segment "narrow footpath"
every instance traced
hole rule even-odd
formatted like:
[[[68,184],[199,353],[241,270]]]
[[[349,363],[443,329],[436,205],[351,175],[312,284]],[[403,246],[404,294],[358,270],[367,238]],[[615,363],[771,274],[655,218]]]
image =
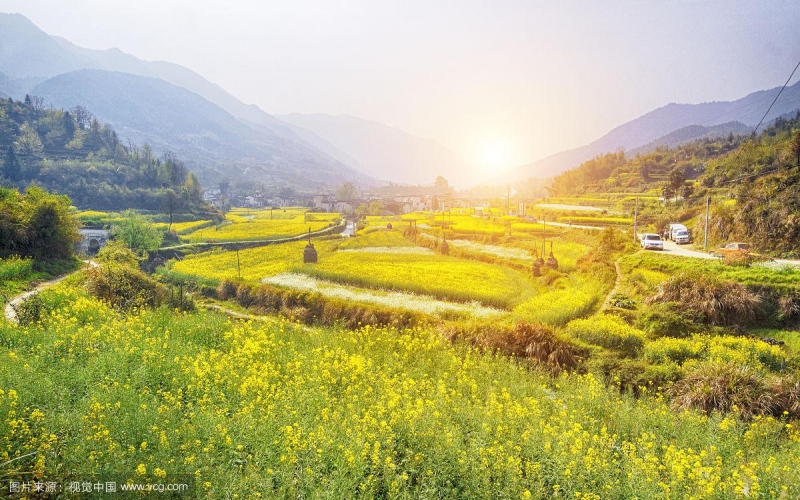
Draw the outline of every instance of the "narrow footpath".
[[[12,324],[17,325],[19,321],[16,308],[31,297],[39,293],[44,290],[60,283],[75,273],[84,271],[86,268],[83,268],[45,282],[40,283],[33,289],[22,293],[14,297],[5,305],[4,312],[5,319]],[[97,262],[91,261],[83,261],[87,264],[87,268],[92,268],[98,266]]]

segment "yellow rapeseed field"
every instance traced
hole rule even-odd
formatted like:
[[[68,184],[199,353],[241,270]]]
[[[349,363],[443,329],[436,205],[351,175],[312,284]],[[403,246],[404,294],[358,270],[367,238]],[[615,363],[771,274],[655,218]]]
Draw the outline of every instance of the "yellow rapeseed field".
[[[119,478],[162,484],[188,474],[195,480],[191,498],[576,498],[584,499],[633,498],[663,499],[800,498],[800,432],[791,424],[768,416],[744,422],[728,416],[671,411],[661,398],[646,391],[638,398],[627,396],[589,375],[564,375],[555,379],[528,369],[514,361],[445,343],[433,328],[352,330],[300,328],[284,322],[238,323],[210,313],[186,314],[163,310],[121,316],[64,285],[44,298],[46,303],[60,303],[40,325],[21,329],[0,323],[0,458],[4,480],[24,476],[65,483],[74,477]]]

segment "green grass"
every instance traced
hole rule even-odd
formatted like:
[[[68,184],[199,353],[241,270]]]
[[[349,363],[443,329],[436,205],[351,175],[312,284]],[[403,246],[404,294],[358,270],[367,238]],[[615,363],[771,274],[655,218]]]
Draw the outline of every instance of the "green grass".
[[[701,259],[660,254],[656,255],[647,251],[623,257],[621,264],[628,272],[642,268],[661,272],[672,275],[679,272],[694,271],[713,274],[719,278],[733,281],[743,284],[753,284],[780,285],[793,286],[800,285],[800,269],[792,267],[776,267],[769,263],[754,264],[749,267],[727,265],[715,259]]]

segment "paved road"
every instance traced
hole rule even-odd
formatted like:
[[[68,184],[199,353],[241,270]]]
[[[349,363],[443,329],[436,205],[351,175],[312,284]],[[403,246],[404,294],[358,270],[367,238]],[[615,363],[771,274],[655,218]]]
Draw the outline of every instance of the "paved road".
[[[663,252],[666,254],[670,254],[679,256],[688,257],[708,259],[717,259],[713,257],[707,252],[695,250],[685,245],[679,245],[672,241],[664,241],[664,248]]]
[[[663,254],[668,254],[686,257],[708,259],[720,259],[717,257],[713,257],[707,252],[695,250],[685,245],[678,245],[674,242],[670,241],[665,241]],[[779,259],[775,259],[768,262],[765,262],[764,265],[770,265],[778,267],[788,267],[786,266],[800,267],[800,260]],[[661,252],[653,252],[657,254]]]

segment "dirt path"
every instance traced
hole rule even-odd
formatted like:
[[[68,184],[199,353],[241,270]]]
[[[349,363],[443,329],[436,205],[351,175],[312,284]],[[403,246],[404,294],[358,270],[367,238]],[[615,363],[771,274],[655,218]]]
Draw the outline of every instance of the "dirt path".
[[[616,274],[615,284],[608,294],[603,304],[600,309],[600,312],[603,312],[609,308],[613,296],[617,293],[619,288],[620,288],[623,277],[621,268],[619,262],[619,258],[614,262]]]
[[[279,318],[272,316],[264,316],[247,314],[232,310],[216,304],[199,303],[197,306],[202,308],[215,310],[227,315],[235,319],[260,321],[275,324],[279,322]],[[310,327],[296,323],[290,323],[293,327],[308,331],[312,329]]]
[[[33,289],[25,292],[14,297],[7,303],[4,309],[4,316],[7,321],[15,325],[19,323],[16,308],[28,299],[44,290],[60,283],[70,276],[85,269],[83,268],[39,284]],[[93,261],[84,261],[88,267],[98,267],[97,263]]]

